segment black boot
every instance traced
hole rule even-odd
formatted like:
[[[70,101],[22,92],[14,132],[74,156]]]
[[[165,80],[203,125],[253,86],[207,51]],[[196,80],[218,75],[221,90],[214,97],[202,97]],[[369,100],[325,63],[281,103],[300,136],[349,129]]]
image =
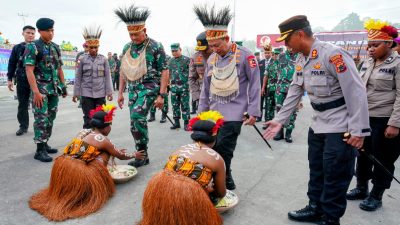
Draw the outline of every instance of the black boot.
[[[347,192],[346,197],[347,200],[362,200],[368,197],[368,182],[361,182],[357,181],[357,187]]]
[[[52,159],[47,153],[45,143],[38,143],[37,145],[37,149],[35,155],[34,154],[34,159],[36,159],[42,162],[51,162],[52,160]]]
[[[359,206],[362,210],[369,211],[374,211],[381,207],[382,207],[382,197],[385,190],[384,188],[374,187],[376,186],[374,186],[371,191],[369,196],[359,204]]]
[[[192,112],[191,110],[190,114],[196,114],[197,108],[197,101],[192,101]]]
[[[311,201],[310,201],[308,205],[302,209],[295,211],[290,211],[288,214],[289,219],[296,221],[305,222],[316,222],[321,221],[323,215],[322,210],[320,206],[317,202]]]
[[[46,148],[47,153],[53,154],[58,152],[58,150],[54,148],[52,148],[46,143],[44,143]]]
[[[285,141],[288,143],[292,143],[293,142],[292,137],[291,135],[292,131],[291,129],[286,129],[285,136]]]
[[[24,134],[25,133],[27,133],[27,129],[20,128],[16,133],[16,136],[20,136]]]
[[[165,123],[166,121],[166,115],[167,117],[166,113],[162,112],[162,114],[161,118],[160,123]]]
[[[184,122],[184,129],[185,131],[189,131],[189,127],[188,126],[189,122],[190,121],[186,120]]]
[[[142,166],[150,164],[149,163],[149,158],[147,152],[147,146],[146,148],[142,148],[137,151],[142,150],[144,149],[145,151],[145,158],[142,160],[138,159],[134,158],[136,159],[128,163],[128,165],[132,166],[137,168]]]
[[[226,189],[231,190],[235,190],[236,188],[236,186],[233,179],[231,172],[230,172],[226,174]]]
[[[173,130],[181,128],[180,123],[180,119],[175,119],[175,121],[174,125],[169,128]]]
[[[155,112],[153,113],[154,112],[150,112],[150,118],[146,121],[151,122],[155,121]]]
[[[278,141],[284,139],[283,127],[282,129],[281,127],[281,129],[276,135],[273,139],[273,140]]]
[[[323,217],[321,222],[317,224],[322,225],[340,225],[340,219],[332,219],[324,217]]]

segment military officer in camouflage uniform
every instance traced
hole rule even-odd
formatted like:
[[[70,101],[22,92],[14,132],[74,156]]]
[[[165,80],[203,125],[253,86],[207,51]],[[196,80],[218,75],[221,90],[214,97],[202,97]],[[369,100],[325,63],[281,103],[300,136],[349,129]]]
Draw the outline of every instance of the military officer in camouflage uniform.
[[[163,107],[161,111],[162,111],[161,120],[160,118],[160,123],[165,123],[166,121],[167,114],[169,110],[169,92],[170,86],[168,83],[167,90],[167,94],[165,98],[164,96],[164,103]],[[148,120],[148,122],[152,122],[155,121],[156,107],[153,105],[150,109],[150,117]],[[171,58],[169,55],[166,55],[166,61],[168,62]]]
[[[117,65],[117,63],[114,58],[111,52],[108,52],[108,61],[111,75],[112,79],[112,84],[116,83],[115,82],[115,73]],[[113,84],[113,88],[115,92],[115,88]]]
[[[282,106],[288,92],[289,86],[292,81],[294,70],[294,65],[297,55],[292,53],[293,52],[289,49],[279,56],[279,61],[278,78],[276,86],[275,100],[276,106],[276,110],[278,113]],[[285,136],[284,134],[283,127],[274,138],[274,140],[280,140],[284,138],[287,143],[292,143],[292,139],[291,134],[293,130],[295,125],[294,123],[297,115],[295,110],[291,116],[290,115],[289,122],[284,127],[286,130]]]
[[[135,146],[137,150],[144,150],[146,157],[142,160],[136,159],[128,164],[137,167],[149,164],[149,158],[147,152],[149,139],[148,135],[147,118],[151,106],[154,105],[161,110],[165,98],[167,97],[168,67],[166,60],[166,55],[162,44],[148,37],[146,33],[145,22],[150,14],[150,11],[146,8],[138,7],[132,5],[125,8],[119,8],[114,11],[121,20],[127,24],[127,28],[131,39],[132,40],[123,47],[123,56],[121,60],[120,77],[120,85],[118,101],[119,107],[122,108],[124,103],[124,98],[123,91],[128,84],[129,103],[128,104],[130,112],[131,126],[131,132],[135,142]]]
[[[62,65],[61,56],[59,46],[52,42],[54,31],[53,27],[54,21],[48,18],[42,18],[37,21],[36,26],[40,35],[39,39],[27,45],[24,54],[24,64],[29,84],[33,93],[34,135],[34,141],[37,145],[37,149],[34,158],[43,162],[50,162],[53,160],[47,153],[56,153],[58,149],[52,149],[47,143],[51,137],[53,124],[58,108],[58,95],[60,94],[65,98],[67,94],[67,90],[65,84],[63,71],[61,67]]]
[[[187,130],[188,122],[190,118],[190,113],[189,98],[190,100],[189,91],[189,83],[188,83],[190,59],[186,56],[182,55],[181,50],[179,43],[175,43],[171,45],[171,49],[173,57],[169,60],[168,67],[169,65],[170,78],[171,98],[171,102],[173,111],[173,115],[175,122],[171,129],[177,129],[181,127],[180,125],[181,111],[184,122],[184,129]]]
[[[278,57],[279,59],[280,49],[275,48],[273,52],[271,59],[267,66],[266,65],[265,74],[263,80],[263,85],[261,90],[262,92],[261,94],[265,96],[266,100],[265,107],[265,121],[267,121],[272,120],[275,114],[275,109],[276,105],[275,100],[276,85],[278,77],[279,62]],[[266,129],[266,126],[264,124],[263,129]]]
[[[206,33],[202,32],[196,37],[197,44],[195,48],[196,51],[193,55],[190,60],[189,71],[189,84],[192,100],[192,109],[191,114],[196,114],[197,109],[198,107],[201,90],[203,81],[203,79],[208,57],[210,56],[212,52],[211,48],[208,47],[208,43],[206,39]]]

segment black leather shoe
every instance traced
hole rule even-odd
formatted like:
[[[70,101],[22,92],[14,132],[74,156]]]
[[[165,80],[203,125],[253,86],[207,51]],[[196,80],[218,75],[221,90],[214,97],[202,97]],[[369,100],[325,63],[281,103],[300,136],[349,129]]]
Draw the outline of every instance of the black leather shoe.
[[[359,205],[360,209],[367,211],[374,211],[381,207],[382,207],[382,200],[377,199],[371,196],[368,196],[367,198],[362,201]]]
[[[261,122],[261,118],[259,117],[257,117],[256,122]]]
[[[52,158],[47,154],[46,147],[44,143],[38,143],[37,146],[37,150],[34,156],[34,159],[38,160],[42,162],[51,162],[52,160]]]
[[[262,129],[265,130],[266,130],[268,126],[265,124],[263,124]]]
[[[320,225],[340,225],[340,220],[338,219],[327,219],[323,218],[321,222],[317,224]]]
[[[306,222],[318,222],[322,220],[323,213],[319,206],[314,202],[310,202],[307,206],[302,209],[295,211],[290,211],[288,214],[288,218],[295,221]]]
[[[146,158],[142,160],[138,159],[135,159],[135,160],[128,163],[128,165],[132,166],[137,168],[142,166],[150,164],[149,163],[149,159],[147,156]]]
[[[45,144],[45,148],[47,152],[48,153],[53,154],[58,152],[58,149],[52,148],[46,143]]]
[[[278,141],[284,139],[283,127],[282,129],[281,127],[281,129],[276,135],[273,139],[273,140]]]
[[[357,187],[347,192],[346,197],[347,200],[362,200],[368,197],[368,186],[357,186]]]
[[[230,174],[226,176],[226,189],[231,190],[235,190],[236,188],[236,186],[234,182],[233,178],[231,174]]]
[[[16,132],[16,136],[20,136],[24,134],[25,133],[27,133],[27,129],[23,129],[21,128]]]

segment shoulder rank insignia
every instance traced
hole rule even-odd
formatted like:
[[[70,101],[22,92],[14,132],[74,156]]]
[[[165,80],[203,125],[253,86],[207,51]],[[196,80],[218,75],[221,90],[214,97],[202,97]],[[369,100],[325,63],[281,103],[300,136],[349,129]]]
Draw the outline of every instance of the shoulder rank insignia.
[[[385,61],[385,63],[390,63],[394,61],[392,60],[396,59],[392,56],[389,56]]]
[[[251,68],[255,68],[257,65],[257,63],[254,55],[251,55],[247,57],[248,62]]]
[[[332,56],[329,61],[331,63],[334,65],[337,73],[342,73],[346,71],[347,69],[347,67],[344,61],[343,62],[343,58],[341,54],[337,54],[337,55]]]
[[[311,53],[311,58],[314,59],[318,57],[318,53],[317,49],[313,49]]]
[[[313,66],[315,69],[320,69],[321,68],[321,64],[322,63],[318,62]]]

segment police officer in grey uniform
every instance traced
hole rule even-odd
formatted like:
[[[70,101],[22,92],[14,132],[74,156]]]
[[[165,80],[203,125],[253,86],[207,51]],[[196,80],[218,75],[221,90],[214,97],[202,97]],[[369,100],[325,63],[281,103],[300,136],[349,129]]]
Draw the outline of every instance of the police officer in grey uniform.
[[[308,134],[308,154],[310,173],[310,177],[307,194],[310,202],[304,209],[288,212],[289,219],[297,221],[315,222],[320,220],[320,224],[340,224],[339,219],[344,215],[346,207],[346,193],[353,175],[356,152],[355,148],[362,148],[364,136],[370,135],[367,100],[364,86],[351,56],[339,47],[317,40],[313,36],[310,24],[305,15],[291,17],[279,25],[281,36],[277,41],[285,41],[285,45],[293,49],[294,53],[300,53],[295,64],[295,73],[286,98],[281,109],[273,120],[267,122],[268,128],[264,134],[264,138],[272,138],[288,122],[290,115],[294,112],[305,90],[308,94],[314,111],[313,121]],[[343,135],[346,131],[352,135],[347,141],[343,141]]]
[[[82,108],[84,121],[83,128],[87,129],[91,128],[90,123],[90,111],[94,109],[98,106],[106,103],[105,96],[111,102],[113,98],[112,93],[113,91],[110,70],[108,60],[105,56],[98,54],[99,42],[102,30],[91,27],[89,28],[85,28],[83,35],[89,48],[88,54],[84,54],[79,57],[80,62],[77,69],[75,78],[74,89],[73,102],[77,102],[78,97],[81,97]]]
[[[365,139],[364,146],[365,152],[374,155],[393,175],[395,168],[394,164],[400,155],[400,138],[399,134],[400,124],[400,57],[398,53],[391,48],[396,44],[392,40],[398,36],[397,32],[388,32],[390,29],[376,30],[375,26],[374,29],[369,29],[368,36],[368,48],[371,58],[364,63],[361,69],[360,75],[367,89],[367,94],[369,110],[369,118],[372,131],[371,135]],[[369,211],[374,211],[382,206],[382,197],[385,190],[390,188],[393,178],[387,174],[379,166],[375,166],[365,154],[362,154],[357,157],[357,165],[356,170],[357,184],[356,188],[350,190],[346,196],[348,200],[363,200],[359,206],[362,210]],[[372,180],[373,188],[369,193],[368,186],[369,180]],[[396,30],[393,26],[391,30]]]

